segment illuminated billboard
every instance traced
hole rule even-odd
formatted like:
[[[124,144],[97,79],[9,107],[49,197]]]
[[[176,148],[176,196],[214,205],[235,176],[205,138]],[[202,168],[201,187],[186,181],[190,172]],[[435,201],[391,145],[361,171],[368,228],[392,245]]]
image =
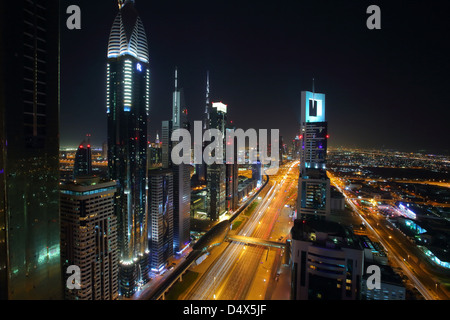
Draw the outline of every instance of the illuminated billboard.
[[[302,100],[301,104],[302,112],[302,122],[325,122],[325,94],[309,92],[310,91],[302,91]]]

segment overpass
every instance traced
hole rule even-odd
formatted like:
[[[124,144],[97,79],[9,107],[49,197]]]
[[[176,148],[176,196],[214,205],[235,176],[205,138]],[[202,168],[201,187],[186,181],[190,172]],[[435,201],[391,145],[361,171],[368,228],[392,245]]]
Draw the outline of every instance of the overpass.
[[[229,240],[238,242],[246,244],[251,244],[269,247],[272,247],[281,249],[285,249],[287,245],[286,243],[282,242],[273,241],[259,238],[249,237],[237,235],[230,235],[226,238]]]
[[[268,247],[268,249],[272,248],[281,249],[282,264],[286,266],[290,264],[291,255],[290,240],[288,240],[285,242],[280,242],[269,240],[259,238],[249,237],[237,235],[229,235],[225,240],[240,242],[240,243],[256,245],[261,246]]]

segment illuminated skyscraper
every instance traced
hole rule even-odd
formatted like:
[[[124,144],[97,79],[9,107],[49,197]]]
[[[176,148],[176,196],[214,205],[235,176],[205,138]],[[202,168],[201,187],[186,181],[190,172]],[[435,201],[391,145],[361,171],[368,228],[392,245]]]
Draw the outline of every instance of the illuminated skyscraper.
[[[149,144],[148,153],[148,168],[162,167],[162,150],[159,144]]]
[[[174,252],[179,252],[186,247],[190,240],[190,205],[191,197],[190,174],[190,164],[185,164],[173,165],[171,158],[171,152],[176,143],[171,141],[172,130],[183,129],[189,130],[189,124],[187,120],[187,109],[182,107],[184,98],[182,89],[178,88],[178,72],[175,68],[175,85],[173,95],[172,120],[168,121],[163,121],[162,136],[163,144],[162,148],[163,164],[163,168],[170,168],[173,173],[173,246]]]
[[[190,238],[190,208],[191,196],[190,173],[190,164],[181,164],[173,167],[174,179],[174,224],[173,222],[174,230],[174,252],[179,252],[185,248],[189,244]]]
[[[171,168],[172,166],[171,153],[172,149],[172,145],[171,136],[173,129],[172,123],[174,123],[170,120],[164,120],[166,121],[162,121],[162,147],[161,145],[162,153],[162,167],[165,168]]]
[[[174,205],[173,200],[173,172],[169,169],[151,169],[149,173],[149,234],[150,262],[151,271],[159,273],[166,264],[169,258],[173,256],[173,209]]]
[[[59,0],[0,1],[0,299],[62,299],[62,284],[60,258],[59,179],[59,17]]]
[[[108,145],[106,140],[104,143],[103,141],[102,148],[102,156],[103,160],[107,160],[108,154]]]
[[[92,174],[92,161],[91,146],[89,142],[85,140],[79,145],[79,146],[75,156],[74,165],[74,176],[75,180],[78,177],[83,176],[87,176]]]
[[[114,195],[116,191],[116,183],[112,181],[101,181],[98,177],[85,176],[72,182],[61,186],[61,252],[62,262],[65,269],[71,265],[77,265],[80,269],[80,280],[81,289],[65,289],[65,298],[69,300],[115,300],[118,296],[118,262],[117,239],[117,220],[114,210]],[[63,274],[66,279],[71,274]]]
[[[150,79],[149,60],[147,40],[145,31],[134,5],[134,0],[119,1],[119,12],[113,24],[110,35],[108,47],[107,80],[108,156],[109,178],[117,181],[117,195],[115,203],[115,210],[118,220],[119,274],[119,290],[122,295],[129,296],[135,292],[137,284],[146,282],[148,278],[148,269],[147,194],[146,182],[147,176],[147,128],[149,112]]]
[[[233,157],[227,155],[226,164],[225,163],[226,169],[226,207],[228,211],[233,211],[237,209],[239,200],[238,191],[238,186],[239,182],[238,175],[238,169],[239,167],[237,159],[238,156],[237,151],[237,144],[234,138],[230,134],[227,138],[226,145],[233,143],[234,145],[234,153]],[[235,128],[227,128],[226,131],[231,130],[235,130]]]
[[[205,111],[203,121],[203,132],[209,128],[210,106],[210,84],[209,71],[207,71],[206,86],[205,108]],[[196,164],[196,172],[199,182],[204,183],[206,182],[206,173],[207,167],[205,162],[204,161],[203,156],[201,160],[202,164]],[[202,146],[202,150],[203,152],[205,146],[203,143]]]
[[[258,182],[262,181],[262,166],[260,161],[258,160],[256,160],[252,165],[252,179],[258,181]]]
[[[207,166],[207,206],[210,220],[215,221],[223,214],[226,212],[226,172],[225,157],[223,157],[223,163],[214,163]],[[227,105],[220,102],[216,103],[212,103],[212,107],[210,112],[209,129],[216,129],[220,131],[225,138],[226,133],[227,123]],[[223,144],[223,141],[219,142]]]
[[[300,136],[301,140],[300,161],[300,172],[298,189],[297,212],[297,217],[312,216],[324,218],[330,213],[330,181],[326,173],[326,163],[327,141],[328,137],[327,130],[327,123],[325,120],[325,95],[313,92],[303,91],[302,93],[301,112],[303,119],[301,123],[301,131]]]

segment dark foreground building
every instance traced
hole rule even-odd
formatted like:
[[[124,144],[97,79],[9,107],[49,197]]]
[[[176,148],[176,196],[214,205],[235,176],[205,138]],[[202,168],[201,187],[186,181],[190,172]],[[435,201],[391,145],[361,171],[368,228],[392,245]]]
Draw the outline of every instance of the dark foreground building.
[[[62,286],[60,260],[59,182],[59,1],[54,0],[0,1],[0,254],[0,299],[62,299]]]
[[[357,300],[361,298],[361,283],[364,270],[364,252],[358,237],[353,234],[351,230],[335,222],[324,220],[318,220],[308,216],[308,219],[296,219],[291,232],[292,239],[291,246],[292,274],[291,299],[296,300]]]

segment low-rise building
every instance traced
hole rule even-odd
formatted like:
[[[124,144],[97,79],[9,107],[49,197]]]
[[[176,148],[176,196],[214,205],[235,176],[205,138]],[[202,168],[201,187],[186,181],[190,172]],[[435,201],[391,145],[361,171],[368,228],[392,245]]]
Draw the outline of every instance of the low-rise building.
[[[386,265],[382,265],[376,264],[372,262],[367,261],[366,266],[371,265],[376,265],[380,270],[380,288],[378,289],[376,288],[370,289],[367,284],[369,279],[368,278],[372,275],[368,274],[363,275],[363,279],[361,289],[361,296],[363,300],[405,300],[406,289],[403,284],[401,277],[397,274],[394,271],[390,266]]]

